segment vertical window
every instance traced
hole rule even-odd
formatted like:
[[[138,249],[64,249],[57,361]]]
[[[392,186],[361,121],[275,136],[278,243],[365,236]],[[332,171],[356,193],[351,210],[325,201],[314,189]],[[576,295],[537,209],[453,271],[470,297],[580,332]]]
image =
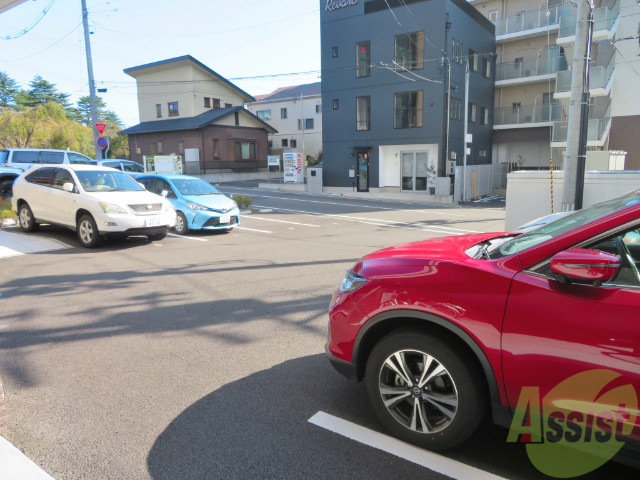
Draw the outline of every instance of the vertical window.
[[[394,128],[405,128],[422,127],[423,123],[423,91],[414,91],[412,92],[404,92],[394,94]]]
[[[157,118],[161,118],[162,116],[162,111],[161,104],[156,104],[156,112]]]
[[[469,123],[475,123],[476,121],[476,114],[477,116],[476,105],[473,103],[469,103],[468,108],[468,119]]]
[[[315,110],[317,114],[321,114],[322,112],[322,105],[320,104],[316,104],[315,109]]]
[[[370,96],[356,97],[356,130],[363,131],[370,130]]]
[[[488,14],[488,18],[490,21],[495,23],[497,21],[498,15],[498,11],[496,10],[490,10]]]
[[[185,142],[181,141],[179,142],[178,143],[178,153],[180,154],[184,154],[184,143]]]
[[[483,76],[486,78],[491,78],[491,60],[487,58],[483,58]]]
[[[338,56],[338,46],[333,46],[331,52],[332,50],[332,56],[333,58],[337,58]]]
[[[212,108],[216,109],[220,108],[220,99],[216,98],[212,98]]]
[[[396,36],[395,37],[395,63],[400,67],[409,70],[423,69],[424,65],[424,32],[415,32]]]
[[[213,155],[215,159],[218,159],[220,156],[220,144],[219,139],[214,139],[216,138],[212,139]]]
[[[297,146],[297,139],[291,139],[290,144],[291,148],[296,148]]]
[[[356,43],[356,77],[365,77],[370,76],[371,69],[370,54],[370,41],[365,41],[363,42]]]
[[[280,113],[281,119],[287,119],[288,112],[286,107],[280,109]]]
[[[155,155],[156,153],[156,149],[157,145],[154,143],[155,144],[151,144],[150,147],[151,155]]]
[[[469,63],[470,71],[478,72],[478,54],[475,50],[469,49]]]
[[[480,109],[480,123],[483,125],[488,125],[489,123],[489,109],[481,106]]]
[[[483,159],[487,158],[488,154],[488,151],[485,149],[479,149],[478,152],[478,157]]]
[[[239,112],[235,111],[237,112],[234,112],[234,120],[235,126],[239,126],[240,125],[239,116]]]
[[[162,154],[163,152],[163,146],[162,142],[157,142],[157,153]]]
[[[338,110],[339,108],[339,99],[333,99],[332,106],[333,106],[333,110]]]
[[[281,145],[282,147],[286,147],[290,146],[288,144],[288,139],[284,138],[282,139],[281,140]]]
[[[235,144],[235,160],[256,160],[256,143],[252,141],[237,141]]]
[[[207,108],[211,108],[211,98],[209,97],[204,97],[204,107]]]
[[[458,40],[454,39],[452,39],[452,60],[457,63],[459,64],[463,64],[464,58],[463,47],[463,43]]]
[[[168,115],[171,116],[178,116],[179,114],[178,106],[178,102],[169,102],[168,105]]]

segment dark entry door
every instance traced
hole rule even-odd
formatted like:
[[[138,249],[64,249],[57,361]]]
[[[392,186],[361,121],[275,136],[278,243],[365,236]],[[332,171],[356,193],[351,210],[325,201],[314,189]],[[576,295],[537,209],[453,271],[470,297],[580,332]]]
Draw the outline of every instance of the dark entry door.
[[[365,152],[359,152],[357,155],[358,174],[357,181],[357,192],[369,192],[369,153]]]

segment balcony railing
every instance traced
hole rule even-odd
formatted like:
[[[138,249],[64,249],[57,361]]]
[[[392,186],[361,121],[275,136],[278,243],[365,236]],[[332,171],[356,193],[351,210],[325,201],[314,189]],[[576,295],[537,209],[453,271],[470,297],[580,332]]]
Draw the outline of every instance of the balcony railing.
[[[538,28],[545,27],[552,25],[557,25],[561,16],[570,12],[570,8],[566,5],[559,5],[548,8],[542,8],[532,11],[525,12],[515,15],[501,18],[495,21],[496,30],[495,32],[496,36],[519,33]]]
[[[494,126],[509,125],[556,122],[563,119],[563,111],[561,103],[552,103],[554,104],[524,106],[513,108],[502,108],[494,110]]]
[[[602,142],[611,118],[610,115],[610,102],[604,112],[599,115],[596,112],[589,115],[593,118],[588,119],[587,142]],[[560,121],[553,124],[552,142],[559,143],[567,143],[568,121]],[[595,107],[593,104],[590,108],[592,113]]]
[[[496,65],[496,81],[513,80],[537,76],[553,74],[558,72],[567,70],[568,66],[567,61],[564,55],[546,57],[530,58],[525,59],[517,63],[511,62]]]
[[[591,91],[597,89],[605,89],[609,82],[613,74],[615,67],[615,55],[612,55],[609,60],[606,66],[595,66],[590,68],[589,75],[589,90]],[[556,93],[569,92],[571,88],[571,83],[572,71],[562,71],[557,73],[556,86]]]
[[[598,8],[594,12],[594,32],[602,30],[609,31],[612,27],[619,15],[619,1],[615,1],[614,5]],[[577,14],[573,13],[574,14],[562,15],[560,18],[558,36],[560,38],[575,35]]]

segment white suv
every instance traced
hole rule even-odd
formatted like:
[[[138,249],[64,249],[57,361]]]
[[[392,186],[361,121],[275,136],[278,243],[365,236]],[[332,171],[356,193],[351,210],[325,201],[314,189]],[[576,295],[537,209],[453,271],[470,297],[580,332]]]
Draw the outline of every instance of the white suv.
[[[176,213],[168,200],[146,191],[143,187],[126,174],[113,168],[85,165],[47,165],[32,168],[16,179],[13,186],[12,208],[18,212],[20,227],[27,232],[36,231],[40,223],[51,223],[65,226],[76,231],[80,243],[85,247],[91,248],[99,244],[104,237],[111,236],[146,235],[151,241],[163,239],[169,229],[175,225]]]

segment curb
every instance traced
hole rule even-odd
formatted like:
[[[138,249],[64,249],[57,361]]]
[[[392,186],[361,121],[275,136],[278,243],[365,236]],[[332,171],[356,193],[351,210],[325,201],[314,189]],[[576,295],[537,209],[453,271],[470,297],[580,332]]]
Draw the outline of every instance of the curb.
[[[0,377],[0,434],[5,434],[8,429],[8,415],[5,403],[2,381]]]

